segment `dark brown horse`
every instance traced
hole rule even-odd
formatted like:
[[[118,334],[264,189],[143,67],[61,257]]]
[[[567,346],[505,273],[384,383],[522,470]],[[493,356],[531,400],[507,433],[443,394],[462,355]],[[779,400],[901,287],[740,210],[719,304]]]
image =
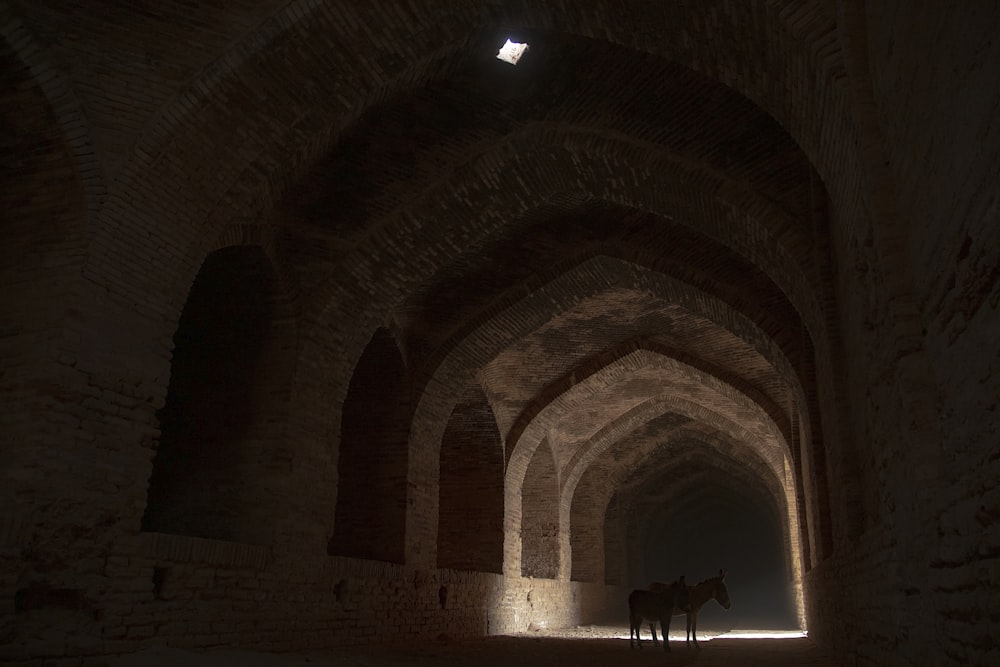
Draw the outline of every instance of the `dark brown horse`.
[[[662,588],[656,591],[637,589],[632,591],[628,598],[629,606],[630,630],[630,648],[634,648],[633,641],[633,634],[641,650],[642,642],[640,634],[643,619],[650,621],[650,626],[653,631],[653,643],[657,643],[654,623],[659,621],[663,640],[664,651],[670,652],[669,639],[669,628],[674,608],[690,609],[690,603],[688,590],[681,577],[678,581],[668,585],[664,584]]]
[[[683,609],[675,604],[673,615],[685,614],[687,618],[687,629],[686,642],[689,646],[692,640],[697,648],[697,642],[696,633],[698,612],[709,600],[714,599],[726,610],[730,609],[731,603],[727,588],[724,581],[726,572],[720,569],[718,576],[707,579],[687,589],[689,594],[689,609]],[[651,591],[669,590],[676,586],[677,582],[669,584],[654,581],[650,586]],[[655,642],[655,623],[650,621],[650,627]]]

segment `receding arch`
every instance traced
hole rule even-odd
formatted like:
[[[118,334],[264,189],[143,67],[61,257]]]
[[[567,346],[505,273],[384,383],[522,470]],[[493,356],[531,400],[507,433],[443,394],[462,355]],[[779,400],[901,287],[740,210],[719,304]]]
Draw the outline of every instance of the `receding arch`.
[[[749,327],[741,325],[736,325],[731,322],[735,319],[741,319],[738,313],[734,313],[723,305],[714,306],[710,307],[712,312],[707,316],[733,331],[743,331],[757,329],[751,322]],[[453,349],[460,344],[465,345],[461,338],[467,336],[474,336],[479,335],[469,330],[473,325],[478,326],[486,323],[478,320],[469,324],[469,328],[456,332],[456,338],[447,342],[441,349],[447,354],[451,354],[448,350]],[[447,368],[438,367],[433,369],[433,372],[439,376],[448,374],[452,365],[446,360],[442,360],[440,364]],[[611,278],[611,284],[620,283],[624,276],[631,276],[636,272],[631,269],[625,269],[622,275]],[[698,303],[699,298],[693,297],[690,299],[683,297],[682,303],[686,305],[690,303],[697,309],[704,309],[704,306]],[[762,346],[765,351],[768,347],[773,349],[778,346],[773,341],[765,340],[755,341],[755,346]],[[484,313],[484,317],[492,318],[495,323],[504,313]],[[586,261],[580,268],[580,272],[583,273],[590,266]],[[393,258],[392,261],[409,262],[411,258]],[[645,286],[647,282],[645,278],[638,278],[637,283]],[[551,285],[540,285],[535,291],[540,291],[545,288],[549,288]],[[481,360],[488,358],[481,354],[476,354]],[[768,356],[773,359],[782,356],[780,354]],[[451,380],[446,383],[445,388],[449,385],[454,386]],[[478,364],[471,365],[467,368],[473,369],[483,361]],[[565,281],[557,280],[551,281],[558,284]],[[431,440],[438,440],[437,436],[431,436]],[[488,343],[485,347],[495,347]],[[459,379],[459,385],[465,380]],[[525,321],[522,319],[518,326]],[[433,390],[438,392],[438,387]],[[652,280],[653,284],[658,280]]]
[[[735,423],[707,412],[702,407],[676,396],[657,396],[648,400],[609,424],[581,449],[581,455],[563,476],[560,526],[564,534],[569,534],[569,549],[575,579],[591,581],[603,581],[604,547],[601,542],[605,523],[604,509],[619,485],[628,479],[650,474],[673,465],[678,454],[678,443],[700,447],[717,459],[736,461],[766,487],[780,518],[785,535],[789,564],[795,560],[794,550],[800,542],[792,539],[800,528],[794,503],[795,496],[785,477],[784,466],[769,459],[768,455],[745,440],[749,434]]]
[[[636,407],[644,400],[652,400],[668,405],[673,410],[705,422],[727,426],[740,440],[757,447],[777,475],[781,468],[781,461],[789,452],[787,443],[774,423],[758,405],[715,378],[668,357],[640,349],[629,353],[566,392],[539,414],[514,446],[514,451],[508,464],[508,477],[516,480],[516,474],[524,470],[525,462],[533,456],[534,449],[557,421],[576,409],[613,391],[617,385],[630,382],[639,374],[646,374],[663,394],[635,399]],[[590,441],[607,447],[611,441],[605,438]],[[593,453],[583,453],[584,457],[593,457]]]
[[[719,428],[746,443],[770,468],[770,475],[777,476],[782,470],[780,463],[786,456],[780,437],[754,426],[743,428],[739,421],[754,421],[749,416],[752,412],[744,412],[734,403],[727,408],[722,393],[707,387],[699,388],[672,380],[670,376],[683,374],[682,368],[670,366],[665,373],[655,373],[664,395],[654,395],[621,414],[608,417],[609,421],[586,442],[576,445],[576,453],[560,468],[561,500],[559,507],[560,560],[573,566],[571,541],[574,537],[571,515],[576,486],[584,470],[622,437],[644,424],[653,422],[666,412],[673,412],[684,418]],[[555,405],[551,412],[570,414],[587,413],[592,409],[588,404],[605,402],[609,394],[632,392],[623,387],[635,378],[648,372],[650,367],[628,371],[627,366],[616,370],[624,379],[607,384],[606,390],[595,390],[582,384],[577,391],[567,392],[567,403],[573,406],[571,412],[563,405]],[[515,512],[518,501],[517,475],[521,468],[520,459],[530,454],[536,431],[549,434],[545,441],[551,443],[552,427],[560,417],[542,413],[538,424],[527,430],[525,439],[516,444],[516,451],[508,468],[507,500],[510,514]],[[797,526],[796,515],[793,507],[787,518],[790,526]],[[509,536],[510,548],[516,549],[517,536]],[[659,437],[670,437],[670,427],[664,426],[668,430],[659,433]],[[689,393],[690,400],[677,395]],[[597,379],[602,386],[606,380]]]
[[[422,425],[412,441],[415,448],[413,455],[424,459],[428,454],[415,453],[439,442],[444,424],[431,415],[452,400],[445,396],[457,382],[467,381],[473,370],[481,368],[511,341],[519,338],[536,329],[551,317],[554,309],[561,311],[608,289],[636,286],[669,299],[742,336],[750,336],[755,348],[775,365],[786,370],[782,375],[786,378],[794,378],[794,374],[773,342],[765,336],[753,337],[754,326],[738,314],[722,306],[716,308],[713,299],[685,285],[679,285],[664,276],[621,260],[598,257],[584,262],[572,271],[534,289],[521,300],[496,314],[488,323],[484,323],[459,342],[438,366],[436,373],[439,380],[427,385],[434,391],[421,394],[414,423]],[[521,472],[508,467],[505,493],[507,519],[505,523],[506,557],[520,564],[519,544],[514,546],[521,523],[519,483],[513,481]],[[763,410],[756,420],[770,421]],[[429,449],[435,459],[439,456],[439,449]],[[781,431],[774,429],[772,437]]]
[[[404,558],[409,426],[411,416],[409,379],[397,342],[387,328],[376,330],[354,371],[343,410],[338,469],[338,492],[333,535],[328,547],[329,554],[402,563]]]
[[[718,483],[718,475],[735,480],[762,504],[763,509],[781,529],[776,537],[781,546],[789,580],[800,584],[798,542],[786,524],[794,522],[794,494],[789,491],[789,481],[775,474],[773,466],[739,440],[699,423],[692,422],[671,433],[664,442],[653,441],[642,447],[633,447],[631,454],[619,453],[614,457],[622,457],[604,477],[596,478],[589,472],[580,483],[598,487],[591,490],[591,502],[601,508],[603,497],[609,512],[604,521],[616,524],[616,529],[605,542],[609,566],[633,585],[641,585],[649,573],[642,555],[636,551],[646,531],[655,523],[652,510],[665,504],[698,504],[691,498],[705,494],[703,484]],[[607,454],[596,464],[598,469],[608,469]]]
[[[632,517],[644,514],[634,506],[645,495],[656,495],[648,491],[636,492],[635,488],[652,485],[673,498],[688,498],[697,487],[696,472],[717,469],[746,481],[742,483],[768,507],[767,512],[779,526],[778,549],[783,555],[785,577],[791,587],[800,622],[804,622],[801,579],[802,548],[808,548],[798,537],[798,516],[793,480],[787,476],[784,456],[777,467],[745,442],[745,433],[694,415],[684,415],[683,402],[672,405],[676,398],[666,397],[656,411],[662,415],[639,425],[628,422],[587,466],[576,482],[564,482],[562,508],[569,507],[563,520],[564,531],[570,533],[573,579],[584,581],[605,581],[616,584],[644,585],[642,578],[632,579],[644,566],[635,556],[636,524]]]
[[[593,403],[602,404],[610,400],[610,395],[635,393],[622,387],[642,377],[648,377],[649,385],[665,394],[651,396],[623,413],[610,416],[608,425],[599,430],[588,442],[577,446],[575,456],[558,467],[561,500],[557,506],[560,562],[571,567],[571,528],[570,515],[574,489],[583,469],[612,445],[622,431],[632,430],[643,420],[669,410],[701,423],[711,424],[744,444],[766,463],[773,478],[783,478],[783,463],[789,456],[788,446],[775,426],[758,406],[722,383],[678,362],[640,349],[618,360],[602,372],[595,373],[566,393],[540,414],[514,446],[515,451],[508,464],[505,494],[510,525],[517,514],[519,504],[528,501],[521,483],[526,484],[540,445],[552,450],[554,429],[562,417],[589,412]],[[786,517],[790,532],[799,529],[797,508],[792,502]],[[518,535],[507,535],[509,552],[517,554]],[[793,493],[794,481],[784,492]],[[526,470],[525,460],[531,461]]]
[[[490,406],[481,388],[477,386],[467,390],[455,408],[444,434],[441,449],[437,567],[501,573],[503,566],[503,486],[504,464],[501,438]]]
[[[634,352],[641,350],[672,359],[689,367],[714,377],[761,406],[776,426],[786,442],[792,442],[791,424],[783,406],[777,404],[776,400],[758,389],[735,373],[727,371],[675,346],[669,346],[648,337],[640,337],[626,340],[575,366],[570,373],[565,374],[539,392],[533,401],[522,409],[507,432],[506,439],[510,444],[517,444],[527,429],[540,413],[568,392],[591,376],[605,370]],[[587,450],[580,450],[574,458],[579,459],[587,455]],[[643,404],[644,411],[657,410],[655,406]],[[563,482],[564,486],[570,485],[571,476],[567,476]],[[614,434],[605,434],[604,439],[611,438]],[[614,425],[617,430],[621,425]]]
[[[773,493],[782,498],[780,506],[784,508],[782,520],[790,540],[799,530],[809,537],[819,531],[817,526],[805,520],[806,515],[798,511],[794,500],[802,492],[804,471],[792,475],[790,484],[786,477],[786,461],[791,457],[790,444],[775,428],[770,428],[770,434],[742,427],[748,420],[745,413],[742,418],[734,418],[735,413],[719,410],[717,403],[712,410],[699,403],[697,398],[681,390],[671,394],[653,395],[610,421],[585,442],[580,445],[561,473],[562,512],[560,522],[563,533],[577,540],[569,507],[575,507],[577,484],[586,473],[609,452],[613,451],[623,439],[653,423],[658,423],[657,438],[671,440],[686,435],[696,423],[701,428],[710,428],[731,442],[739,442],[743,460],[759,460],[756,473],[766,480],[773,480]],[[734,457],[731,447],[713,446],[727,456]],[[663,419],[672,416],[681,420],[665,424]],[[550,420],[541,415],[541,422],[546,423]],[[664,381],[665,389],[671,383]],[[698,436],[699,440],[704,441],[704,436]]]

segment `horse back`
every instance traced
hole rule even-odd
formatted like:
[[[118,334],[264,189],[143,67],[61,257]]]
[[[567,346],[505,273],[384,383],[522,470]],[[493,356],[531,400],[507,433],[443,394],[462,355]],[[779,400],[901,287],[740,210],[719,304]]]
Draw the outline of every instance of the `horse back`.
[[[630,594],[628,599],[631,616],[640,616],[652,620],[658,620],[666,616],[671,616],[674,605],[674,595],[672,591],[652,591],[640,589],[635,589]]]
[[[700,600],[696,587],[687,587],[688,597],[688,604],[691,610],[685,610],[681,608],[681,601],[675,594],[672,615],[681,615],[689,613],[697,613],[700,608],[704,604],[705,600]],[[652,582],[649,587],[649,590],[657,592],[668,591],[672,591],[672,584],[660,582]]]

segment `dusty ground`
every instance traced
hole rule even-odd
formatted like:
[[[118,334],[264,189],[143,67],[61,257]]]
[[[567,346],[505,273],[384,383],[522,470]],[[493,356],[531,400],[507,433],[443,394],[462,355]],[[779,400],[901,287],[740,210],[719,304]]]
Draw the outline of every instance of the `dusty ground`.
[[[742,629],[719,634],[708,629],[698,634],[702,645],[697,649],[686,649],[683,629],[671,631],[671,653],[666,655],[649,641],[648,628],[644,633],[643,650],[629,649],[627,627],[589,625],[566,630],[535,631],[520,635],[495,636],[472,640],[452,640],[445,636],[430,641],[371,646],[347,647],[328,652],[277,655],[235,650],[192,652],[166,648],[152,649],[122,658],[114,667],[392,667],[407,665],[498,667],[512,665],[519,667],[553,667],[567,665],[582,667],[648,665],[674,665],[770,667],[793,665],[804,667],[833,667],[833,660],[801,633],[768,631],[768,638]]]

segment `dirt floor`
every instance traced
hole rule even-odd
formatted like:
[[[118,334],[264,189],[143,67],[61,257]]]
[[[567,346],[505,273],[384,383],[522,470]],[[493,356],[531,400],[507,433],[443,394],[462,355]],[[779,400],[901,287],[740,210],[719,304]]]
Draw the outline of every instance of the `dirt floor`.
[[[369,646],[357,646],[322,652],[278,655],[234,650],[192,652],[166,648],[151,649],[121,658],[114,667],[393,667],[407,665],[498,667],[551,667],[562,666],[595,667],[645,665],[677,665],[763,667],[794,665],[802,667],[833,667],[834,661],[800,632],[752,631],[740,630],[718,633],[707,630],[699,632],[699,648],[685,648],[684,629],[671,631],[671,653],[665,655],[661,646],[653,646],[646,627],[642,649],[630,649],[626,627],[588,625],[570,629],[535,631],[519,635],[494,636],[472,640],[452,640],[445,635],[429,641]]]

